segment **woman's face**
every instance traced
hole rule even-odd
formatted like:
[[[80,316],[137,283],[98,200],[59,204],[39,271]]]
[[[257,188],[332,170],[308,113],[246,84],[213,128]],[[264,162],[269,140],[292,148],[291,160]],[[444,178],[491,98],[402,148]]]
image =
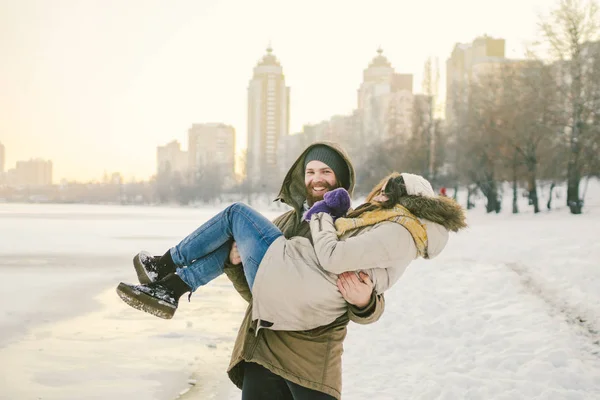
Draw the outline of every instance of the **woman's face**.
[[[380,191],[373,199],[373,201],[383,203],[390,199],[389,198],[385,193],[385,190],[388,182],[386,181],[384,185],[382,187]]]

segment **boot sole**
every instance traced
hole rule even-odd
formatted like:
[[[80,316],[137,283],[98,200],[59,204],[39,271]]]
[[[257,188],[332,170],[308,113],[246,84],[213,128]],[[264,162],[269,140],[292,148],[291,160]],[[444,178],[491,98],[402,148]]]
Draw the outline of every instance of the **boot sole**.
[[[134,256],[133,261],[134,267],[140,284],[146,284],[150,283],[154,281],[148,274],[142,262],[141,262],[139,254],[138,254]]]
[[[120,283],[116,290],[120,298],[127,304],[134,308],[145,312],[163,319],[172,319],[177,308],[161,300],[158,300],[140,291],[133,289],[129,286],[123,283]]]

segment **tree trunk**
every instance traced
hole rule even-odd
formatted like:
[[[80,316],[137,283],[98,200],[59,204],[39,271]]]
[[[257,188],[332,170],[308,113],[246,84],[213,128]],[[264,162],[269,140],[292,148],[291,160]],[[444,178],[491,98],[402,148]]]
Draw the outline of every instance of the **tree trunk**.
[[[568,166],[567,203],[572,214],[581,214],[583,203],[579,196],[579,183],[581,178],[580,151],[581,153],[580,136],[583,123],[582,118],[582,111],[583,107],[581,98],[582,94],[582,72],[580,52],[580,48],[575,45],[571,65],[571,77],[572,81],[571,86],[572,128],[570,138],[570,148]]]
[[[536,214],[540,212],[539,204],[539,200],[537,192],[537,187],[536,180],[534,179],[533,178],[530,184],[531,189],[530,192],[530,196],[534,209],[534,213],[537,213]]]
[[[513,156],[513,162],[512,167],[513,171],[513,196],[512,209],[512,213],[515,214],[519,213],[518,206],[518,184],[517,179],[518,181],[517,172],[517,165],[518,155],[517,151],[514,151]]]
[[[475,190],[475,188],[472,188],[469,184],[467,187],[467,208],[468,210],[474,208],[474,204],[471,201],[471,197]],[[456,196],[456,192],[455,190],[455,194]]]
[[[513,181],[513,196],[512,209],[512,213],[515,214],[519,213],[518,206],[518,201],[517,203],[518,197],[518,188],[517,181],[515,178]]]
[[[493,191],[495,192],[490,194],[487,198],[488,199],[488,203],[486,207],[486,211],[489,213],[494,212],[499,213],[501,210],[501,203],[498,197],[498,195],[497,191]]]
[[[567,195],[567,206],[569,207],[572,214],[581,214],[582,212],[583,203],[579,197],[579,188],[580,178],[578,168],[574,162],[569,161],[568,172]]]
[[[479,185],[482,192],[486,197],[487,201],[486,208],[486,212],[489,213],[494,212],[499,213],[501,208],[500,202],[498,198],[498,194],[496,182],[493,180],[489,180],[484,183]]]
[[[553,191],[555,187],[555,183],[553,182],[550,187],[549,196],[547,204],[547,209],[550,210],[551,210],[552,199]]]
[[[530,200],[534,208],[534,213],[540,213],[538,194],[537,193],[537,163],[536,159],[532,157],[528,159],[529,179],[529,185],[528,183]]]

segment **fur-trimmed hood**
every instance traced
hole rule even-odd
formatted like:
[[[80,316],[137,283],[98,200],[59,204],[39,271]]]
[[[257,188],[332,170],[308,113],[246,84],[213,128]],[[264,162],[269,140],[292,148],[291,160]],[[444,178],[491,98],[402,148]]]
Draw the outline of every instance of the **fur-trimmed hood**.
[[[449,231],[455,232],[466,227],[465,214],[463,208],[457,203],[453,199],[441,196],[431,197],[409,195],[400,197],[399,204],[406,208],[417,217],[426,228],[428,240],[427,250],[428,258],[433,258],[440,254],[445,247],[449,238]]]
[[[355,171],[347,153],[343,150],[341,146],[333,142],[321,141],[313,143],[304,150],[296,160],[285,176],[278,196],[274,201],[280,201],[287,204],[296,210],[297,218],[301,218],[303,204],[306,199],[306,189],[304,181],[304,160],[309,151],[314,147],[319,145],[323,145],[327,146],[338,153],[346,163],[349,171],[349,184],[348,193],[352,196],[355,184]]]
[[[409,195],[400,197],[399,204],[403,206],[416,216],[421,219],[427,220],[438,224],[450,231],[456,232],[466,227],[466,217],[463,208],[453,199],[441,196],[431,197]]]
[[[411,193],[407,187],[404,194],[397,194],[396,203],[406,208],[413,214],[420,219],[428,220],[441,225],[447,230],[455,232],[466,227],[465,214],[464,210],[457,202],[450,198],[433,194],[406,194],[406,192]],[[421,177],[416,175],[393,172],[384,178],[377,184],[373,188],[366,198],[366,203],[372,203],[375,196],[379,194],[381,190],[389,180],[397,177],[409,175],[417,178],[421,178],[426,184],[421,186],[427,186],[432,190],[428,181]],[[356,209],[354,213],[358,212],[364,205]],[[395,190],[401,190],[398,186]]]
[[[398,195],[394,202],[404,207],[420,220],[427,230],[428,242],[427,253],[431,259],[441,252],[447,243],[449,235],[449,230],[455,232],[466,227],[465,213],[462,207],[452,199],[444,196],[426,195],[407,195],[406,193]],[[356,215],[361,209],[364,206],[363,210],[376,206],[372,202],[373,198],[377,195],[388,181],[390,179],[401,176],[401,174],[394,172],[381,180],[372,190],[370,194],[366,197],[367,204],[357,208],[350,216]],[[392,190],[401,190],[400,185]]]

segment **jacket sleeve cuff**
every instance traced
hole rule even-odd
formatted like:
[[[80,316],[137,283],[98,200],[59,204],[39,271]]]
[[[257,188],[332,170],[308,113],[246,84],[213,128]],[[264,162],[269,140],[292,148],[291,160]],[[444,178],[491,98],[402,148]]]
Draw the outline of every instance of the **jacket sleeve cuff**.
[[[374,290],[371,299],[368,305],[361,309],[353,306],[349,306],[348,314],[350,320],[354,322],[359,324],[364,325],[370,324],[379,320],[383,313],[385,308],[385,299],[383,294],[377,294]]]
[[[377,295],[375,291],[373,291],[370,298],[369,303],[365,307],[361,308],[351,304],[349,306],[352,313],[356,316],[361,318],[365,318],[369,316],[374,313],[376,307],[377,299],[376,300]]]
[[[243,268],[241,264],[234,265],[227,261],[226,261],[224,265],[224,272],[232,283],[234,287],[243,299],[250,303],[252,300],[252,294],[244,274]]]

